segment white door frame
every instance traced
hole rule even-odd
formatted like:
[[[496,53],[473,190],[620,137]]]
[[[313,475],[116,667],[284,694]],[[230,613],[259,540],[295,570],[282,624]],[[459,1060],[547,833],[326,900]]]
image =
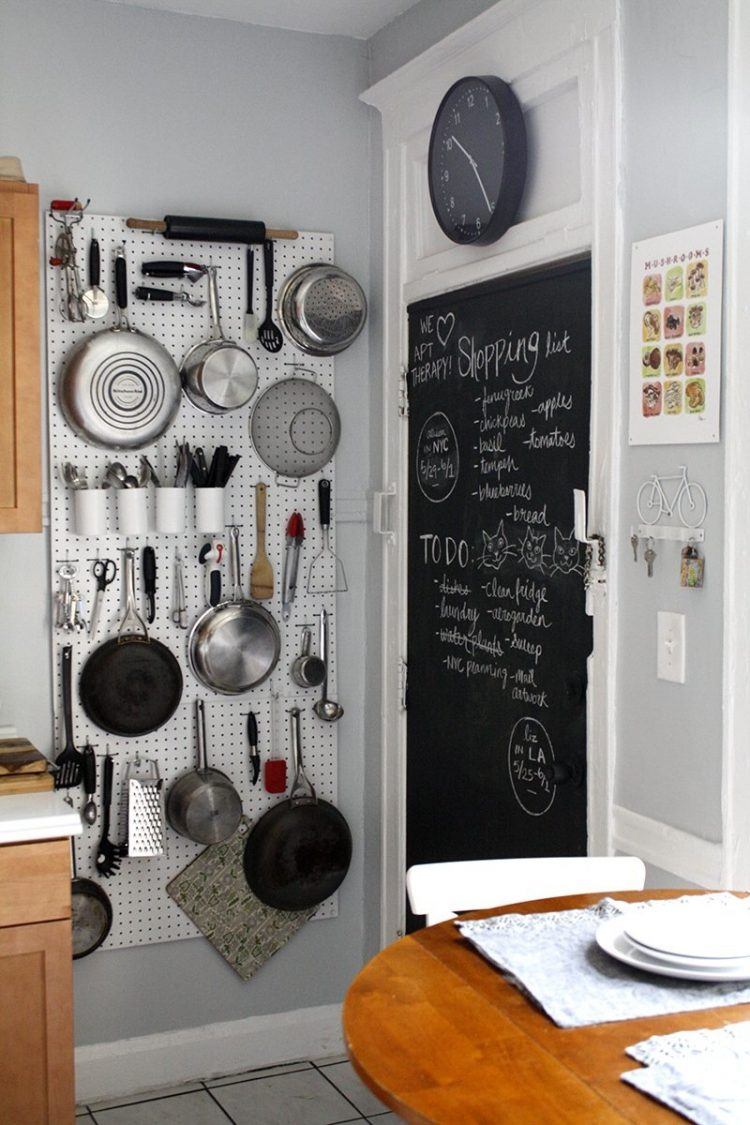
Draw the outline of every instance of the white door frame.
[[[750,120],[750,11],[746,0],[729,0],[728,202],[726,232],[726,346],[724,352],[723,422],[725,449],[725,527],[723,691],[724,701],[722,804],[723,833],[721,886],[750,891],[750,832],[747,812],[750,807],[750,755],[747,744],[750,733],[750,600],[748,593],[748,563],[747,530],[750,507],[750,450],[746,434],[750,412],[750,383],[744,375],[750,342],[750,138],[747,127]]]
[[[615,741],[616,606],[618,543],[617,517],[620,437],[617,378],[622,366],[624,256],[619,205],[620,79],[616,0],[503,0],[365,93],[362,100],[381,111],[383,127],[383,495],[376,499],[377,529],[387,532],[383,538],[381,768],[382,798],[381,945],[392,941],[403,929],[405,881],[406,720],[401,704],[401,663],[406,657],[407,529],[407,427],[400,415],[400,372],[406,365],[408,345],[406,307],[411,302],[481,281],[590,252],[592,260],[592,377],[589,530],[606,535],[609,594],[602,589],[595,598],[593,655],[589,665],[588,718],[588,830],[590,854],[610,853]],[[493,247],[430,249],[424,212],[429,203],[423,171],[413,152],[426,150],[426,137],[441,94],[459,75],[497,73],[513,84],[525,108],[553,94],[549,91],[576,89],[580,141],[580,197],[569,205],[517,224]]]

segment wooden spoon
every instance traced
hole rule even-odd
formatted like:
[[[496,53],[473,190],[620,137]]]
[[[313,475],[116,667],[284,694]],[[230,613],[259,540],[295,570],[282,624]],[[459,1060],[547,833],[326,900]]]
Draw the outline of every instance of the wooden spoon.
[[[256,553],[252,564],[250,578],[250,589],[251,597],[260,601],[273,598],[274,580],[273,569],[266,552],[266,498],[267,486],[259,481],[256,485]]]

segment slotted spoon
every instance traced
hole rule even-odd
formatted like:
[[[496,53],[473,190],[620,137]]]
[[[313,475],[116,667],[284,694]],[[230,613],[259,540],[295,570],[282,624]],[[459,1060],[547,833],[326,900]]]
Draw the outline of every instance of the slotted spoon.
[[[266,293],[266,317],[259,330],[259,341],[266,350],[272,353],[277,353],[283,345],[283,338],[281,332],[273,321],[273,290],[274,276],[273,257],[274,253],[272,241],[264,241],[264,250],[265,283]]]

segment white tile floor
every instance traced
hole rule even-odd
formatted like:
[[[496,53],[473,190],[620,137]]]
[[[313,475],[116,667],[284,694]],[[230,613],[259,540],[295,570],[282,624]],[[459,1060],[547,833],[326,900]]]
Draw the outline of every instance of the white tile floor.
[[[373,1122],[377,1125],[386,1125],[400,1120],[364,1086],[345,1057],[287,1064],[155,1091],[149,1094],[97,1102],[77,1108],[77,1125],[225,1125],[229,1122],[235,1125],[341,1125],[353,1122]]]

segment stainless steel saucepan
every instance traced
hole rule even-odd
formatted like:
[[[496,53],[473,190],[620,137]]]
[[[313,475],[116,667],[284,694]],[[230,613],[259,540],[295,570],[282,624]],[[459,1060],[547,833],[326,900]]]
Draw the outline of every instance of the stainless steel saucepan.
[[[195,406],[204,411],[215,414],[223,414],[246,405],[255,393],[258,383],[258,371],[255,362],[247,350],[227,339],[222,331],[220,322],[217,277],[217,267],[209,266],[207,270],[212,330],[212,335],[208,340],[191,347],[182,362],[181,375],[186,395]]]
[[[159,342],[131,326],[125,314],[127,306],[127,282],[124,250],[119,250],[115,262],[115,285],[119,314],[117,324],[79,342],[66,359],[58,385],[58,398],[63,415],[73,431],[87,443],[110,449],[138,449],[153,443],[172,424],[181,402],[180,375],[174,360]]]
[[[201,699],[195,703],[199,766],[178,778],[170,788],[166,806],[167,818],[174,831],[198,843],[209,845],[222,842],[230,837],[238,827],[242,814],[241,800],[229,777],[221,771],[208,766],[206,742],[205,705]]]

